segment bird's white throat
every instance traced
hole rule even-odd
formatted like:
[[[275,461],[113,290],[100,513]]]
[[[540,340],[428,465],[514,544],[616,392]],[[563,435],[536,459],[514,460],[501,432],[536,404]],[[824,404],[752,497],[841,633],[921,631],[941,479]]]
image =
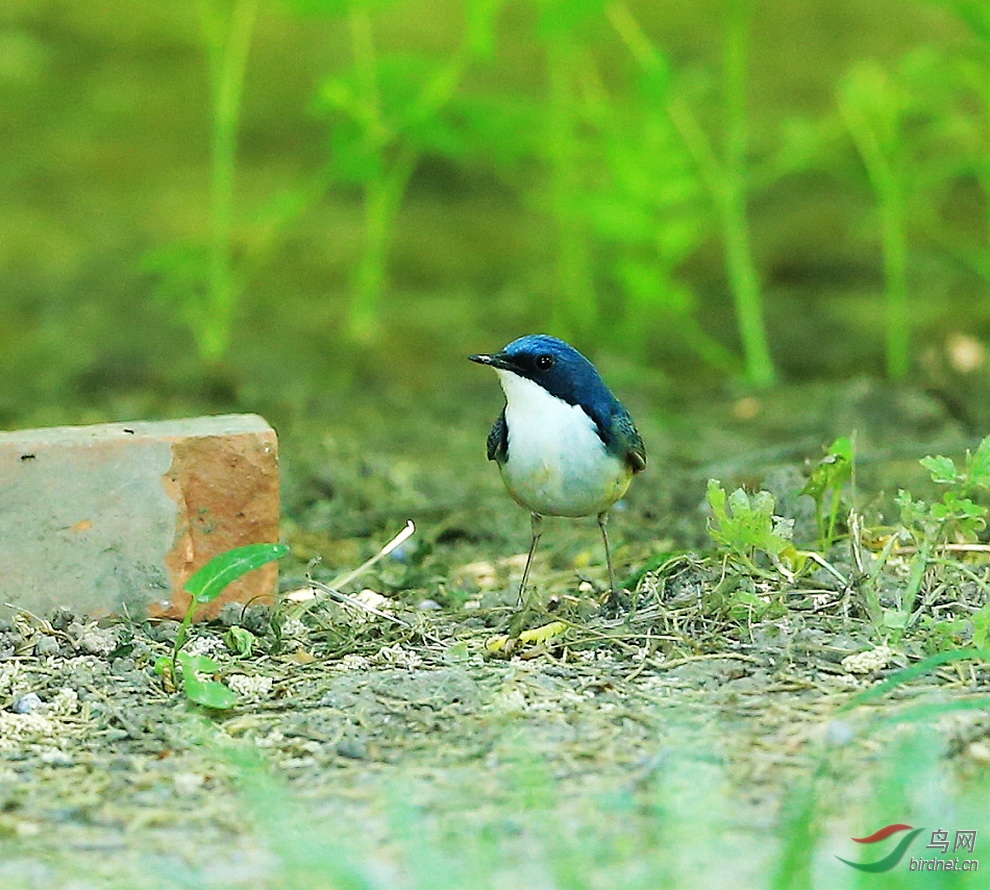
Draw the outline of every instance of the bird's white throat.
[[[503,478],[512,496],[527,509],[540,514],[576,517],[599,513],[608,509],[626,490],[632,475],[622,460],[607,451],[590,416],[578,405],[572,405],[554,396],[537,383],[505,369],[496,369],[506,400],[506,421],[508,429],[508,459],[501,467]]]

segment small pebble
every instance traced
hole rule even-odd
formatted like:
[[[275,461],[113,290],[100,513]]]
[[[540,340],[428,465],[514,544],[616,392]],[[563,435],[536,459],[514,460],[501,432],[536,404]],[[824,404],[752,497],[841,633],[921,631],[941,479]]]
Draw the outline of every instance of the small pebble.
[[[55,630],[65,631],[74,624],[77,620],[73,613],[65,609],[60,608],[54,610],[49,617],[49,623]]]
[[[31,692],[20,696],[13,702],[12,709],[16,714],[28,714],[38,709],[43,703],[40,697],[37,693]]]
[[[441,610],[441,605],[433,599],[424,599],[417,604],[417,609],[423,611],[434,611]]]
[[[78,647],[84,653],[96,655],[105,655],[116,649],[118,642],[117,635],[109,628],[94,627],[87,630],[78,640]]]
[[[367,758],[368,754],[367,746],[362,741],[351,739],[344,739],[337,744],[335,750],[338,755],[344,758],[355,760],[363,760]]]
[[[180,624],[179,622],[171,620],[164,620],[160,624],[154,625],[150,628],[150,636],[157,641],[165,643],[173,643],[177,636]]]
[[[831,721],[827,724],[825,734],[827,743],[831,745],[842,746],[850,743],[855,737],[855,729],[846,721],[837,719]]]
[[[58,749],[53,749],[48,751],[42,752],[39,756],[41,762],[51,766],[62,767],[68,767],[73,765],[74,761],[72,753]]]
[[[241,674],[232,674],[227,679],[228,686],[237,694],[248,699],[258,699],[270,697],[274,682],[272,677],[260,675],[252,676]]]
[[[218,616],[219,622],[226,627],[237,626],[241,625],[243,614],[244,616],[244,604],[237,602],[228,602],[223,605]]]
[[[60,646],[58,641],[55,637],[48,635],[40,635],[35,642],[34,650],[34,654],[40,657],[57,654],[60,650]]]
[[[202,788],[205,782],[205,776],[195,773],[180,773],[173,776],[174,787],[177,795],[181,797],[187,797],[193,794]]]
[[[258,636],[263,636],[269,631],[271,624],[271,611],[269,607],[262,605],[253,605],[245,607],[243,603],[231,602],[223,606],[218,616],[219,623],[227,627],[243,627]]]
[[[893,650],[884,644],[869,650],[848,655],[841,660],[841,666],[848,672],[854,674],[866,674],[878,671],[886,667],[892,659],[894,654]]]

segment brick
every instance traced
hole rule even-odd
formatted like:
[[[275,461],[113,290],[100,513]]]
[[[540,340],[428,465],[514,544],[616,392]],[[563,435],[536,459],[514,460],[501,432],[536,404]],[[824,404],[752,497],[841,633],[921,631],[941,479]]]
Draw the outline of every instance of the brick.
[[[189,576],[216,554],[246,544],[279,540],[279,477],[276,433],[258,415],[227,415],[170,421],[108,424],[0,432],[0,602],[43,615],[59,605],[94,616],[126,612],[135,617],[181,617],[190,599],[182,588]],[[226,601],[269,601],[277,585],[277,566],[271,563],[230,585],[220,599],[203,610],[203,616],[214,616]]]

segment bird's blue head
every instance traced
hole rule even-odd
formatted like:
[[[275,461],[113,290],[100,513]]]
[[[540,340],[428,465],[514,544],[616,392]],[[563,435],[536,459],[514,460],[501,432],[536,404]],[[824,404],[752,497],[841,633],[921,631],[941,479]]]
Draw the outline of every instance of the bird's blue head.
[[[635,474],[646,466],[646,456],[642,440],[629,413],[609,389],[589,360],[567,342],[548,335],[536,334],[524,336],[510,343],[499,353],[468,356],[470,360],[493,368],[500,372],[508,406],[513,392],[518,400],[520,396],[533,424],[547,424],[553,412],[551,403],[555,400],[580,408],[589,419],[607,450],[622,459]],[[506,411],[493,429],[489,442],[489,458],[505,460],[507,452]],[[525,386],[521,390],[509,381],[516,378],[531,382],[548,394],[547,401],[533,400],[527,396]]]
[[[552,395],[572,405],[581,405],[593,415],[601,412],[608,413],[615,398],[589,360],[576,349],[564,341],[546,334],[532,334],[516,339],[498,353],[469,356],[471,360],[494,368],[511,372],[535,382]]]

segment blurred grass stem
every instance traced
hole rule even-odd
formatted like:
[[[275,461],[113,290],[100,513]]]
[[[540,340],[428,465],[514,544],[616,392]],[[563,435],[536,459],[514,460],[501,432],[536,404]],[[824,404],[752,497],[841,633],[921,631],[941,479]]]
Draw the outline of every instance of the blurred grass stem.
[[[548,151],[552,211],[557,225],[557,283],[559,290],[552,302],[551,328],[566,337],[594,331],[599,320],[587,234],[577,211],[582,188],[578,149],[580,141],[576,133],[578,113],[575,80],[582,63],[581,54],[569,31],[563,30],[547,38],[547,71],[549,91]]]
[[[201,325],[193,328],[202,357],[215,362],[222,358],[228,350],[234,311],[238,302],[239,286],[234,270],[232,241],[234,186],[237,158],[237,141],[247,60],[260,0],[236,0],[228,21],[211,0],[199,0],[197,7],[208,56],[213,112],[211,139],[211,202],[212,218],[208,270],[208,297]]]
[[[671,118],[692,155],[716,207],[724,241],[726,272],[732,293],[738,328],[744,354],[746,377],[751,384],[762,388],[776,383],[776,372],[771,355],[764,320],[764,311],[759,277],[753,260],[746,201],[748,136],[746,100],[749,41],[750,0],[728,0],[723,65],[724,117],[725,124],[724,157],[719,158],[709,138],[689,106],[678,98],[672,101],[669,110]]]
[[[856,140],[878,199],[887,311],[886,334],[886,365],[888,375],[893,379],[904,379],[910,370],[910,328],[908,312],[907,259],[908,254],[904,197],[900,182],[881,152],[875,150],[875,146],[867,133],[861,133]]]
[[[899,96],[884,73],[872,65],[864,64],[852,71],[840,88],[838,103],[841,114],[863,163],[877,202],[885,282],[886,320],[886,371],[892,379],[904,379],[910,370],[910,327],[907,279],[907,231],[905,187],[898,163],[902,148]]]
[[[758,386],[772,386],[776,378],[765,329],[761,287],[753,259],[746,203],[748,127],[746,102],[748,57],[749,53],[750,0],[728,0],[723,72],[724,84],[726,133],[720,207],[725,244],[727,273],[732,289],[749,381]]]
[[[456,95],[469,65],[485,49],[481,33],[489,24],[483,12],[490,9],[493,15],[498,4],[489,0],[475,0],[466,5],[467,28],[461,43],[421,84],[412,101],[399,117],[389,119],[381,93],[381,62],[376,45],[371,5],[364,0],[355,0],[348,5],[347,17],[357,92],[351,113],[359,128],[365,156],[369,159],[366,177],[363,182],[364,240],[353,279],[353,294],[348,310],[347,326],[350,337],[358,343],[369,343],[377,338],[381,326],[380,310],[387,283],[388,251],[396,220],[410,181],[423,154],[424,148],[416,131],[424,122],[439,118]]]

